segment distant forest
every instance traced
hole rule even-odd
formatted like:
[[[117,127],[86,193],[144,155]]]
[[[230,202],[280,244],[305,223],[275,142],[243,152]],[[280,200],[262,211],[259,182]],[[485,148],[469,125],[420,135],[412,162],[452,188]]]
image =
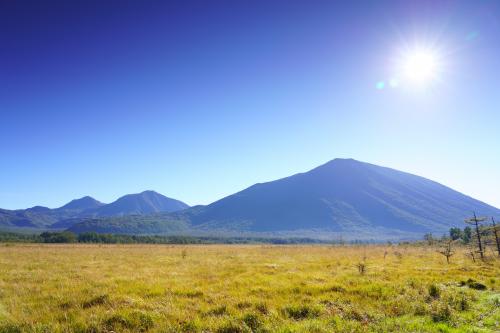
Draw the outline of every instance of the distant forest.
[[[320,240],[309,238],[276,238],[230,237],[203,237],[185,236],[135,235],[111,234],[102,234],[94,232],[89,232],[78,234],[70,232],[64,231],[62,232],[44,232],[40,234],[25,234],[9,232],[0,232],[0,242],[9,243],[7,242],[38,243],[78,243],[101,244],[251,244],[255,243],[272,244],[314,244],[331,243],[331,241]],[[358,243],[362,241],[352,241]]]
[[[168,236],[156,235],[135,235],[88,232],[77,234],[69,231],[55,232],[43,232],[39,234],[31,234],[0,231],[0,243],[76,243],[99,244],[260,244],[363,244],[367,244],[384,243],[384,242],[373,240],[352,240],[346,241],[341,238],[334,240],[329,240],[309,238],[287,237],[244,237],[190,236],[172,235]],[[473,234],[470,227],[466,227],[463,231],[459,228],[451,228],[449,232],[449,236],[445,234],[440,238],[434,238],[432,234],[424,234],[423,241],[431,243],[435,241],[448,239],[455,240],[459,240],[466,244],[470,242]],[[402,241],[402,243],[408,243],[408,241]]]

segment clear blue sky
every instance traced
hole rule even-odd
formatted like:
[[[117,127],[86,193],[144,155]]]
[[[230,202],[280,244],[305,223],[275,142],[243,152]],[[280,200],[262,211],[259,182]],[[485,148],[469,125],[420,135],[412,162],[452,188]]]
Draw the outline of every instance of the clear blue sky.
[[[206,204],[254,184],[302,172],[337,157],[349,157],[406,171],[430,178],[500,208],[500,5],[499,1],[343,1],[137,1],[1,1],[0,11],[0,207],[12,209],[40,205],[57,207],[74,198],[89,195],[107,203],[124,194],[151,189],[191,204]],[[418,88],[402,85],[390,87],[401,48],[416,44],[432,45],[440,54],[439,78]]]

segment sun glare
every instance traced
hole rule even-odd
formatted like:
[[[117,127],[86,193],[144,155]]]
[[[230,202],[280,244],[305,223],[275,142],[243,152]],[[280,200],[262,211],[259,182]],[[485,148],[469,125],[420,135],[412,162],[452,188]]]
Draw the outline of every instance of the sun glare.
[[[444,49],[444,45],[439,46],[438,43],[429,43],[422,42],[411,45],[404,43],[402,48],[396,50],[391,60],[391,75],[386,77],[386,79],[376,82],[375,86],[377,90],[394,89],[404,89],[410,91],[433,91],[437,84],[443,83],[443,76],[446,72],[443,54],[447,54]]]
[[[436,77],[437,73],[437,65],[435,56],[431,52],[425,51],[418,51],[414,53],[409,55],[405,61],[405,66],[404,70],[405,76],[409,79],[413,81],[420,82],[425,82],[430,80]]]
[[[401,55],[399,75],[400,79],[406,83],[421,86],[427,86],[438,80],[442,69],[439,55],[435,51],[428,49],[421,49],[417,48],[417,49],[408,50]]]

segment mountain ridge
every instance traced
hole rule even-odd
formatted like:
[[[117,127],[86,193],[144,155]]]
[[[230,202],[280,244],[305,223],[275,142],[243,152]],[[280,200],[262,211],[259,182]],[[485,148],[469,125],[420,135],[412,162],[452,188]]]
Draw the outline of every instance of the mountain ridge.
[[[464,219],[475,211],[481,214],[491,215],[500,214],[498,209],[463,194],[430,179],[393,169],[350,159],[335,159],[308,171],[265,183],[258,183],[207,205],[194,207],[164,215],[162,219],[167,224],[173,221],[185,221],[191,231],[220,232],[272,233],[308,231],[315,230],[319,235],[329,233],[378,233],[387,234],[391,233],[422,234],[426,232],[447,232],[450,227],[462,224]],[[117,230],[126,231],[126,220]],[[106,221],[94,222],[103,225]]]
[[[441,233],[453,226],[461,226],[464,219],[474,211],[481,215],[500,215],[500,210],[432,180],[394,169],[351,159],[334,159],[308,171],[271,181],[256,184],[204,206],[200,205],[191,207],[177,200],[166,197],[154,191],[147,191],[123,196],[109,204],[103,204],[89,196],[77,199],[57,209],[36,206],[29,209],[14,211],[0,210],[0,225],[28,227],[48,227],[66,229],[76,232],[95,231],[99,232],[149,234],[153,233],[218,234],[292,234],[299,237],[303,236],[334,237],[338,235],[350,235],[367,237],[376,236],[418,237],[427,232]],[[81,211],[63,208],[80,208],[90,206],[95,207]]]
[[[48,228],[66,228],[79,221],[83,218],[87,218],[99,216],[123,216],[135,214],[145,214],[165,212],[172,212],[179,209],[184,209],[190,206],[181,201],[169,198],[153,191],[145,191],[135,194],[129,194],[121,197],[109,204],[105,204],[89,196],[85,196],[81,198],[72,200],[66,204],[60,207],[52,209],[47,207],[37,206],[25,209],[12,210],[0,209],[0,227],[5,227],[9,228],[13,227]]]

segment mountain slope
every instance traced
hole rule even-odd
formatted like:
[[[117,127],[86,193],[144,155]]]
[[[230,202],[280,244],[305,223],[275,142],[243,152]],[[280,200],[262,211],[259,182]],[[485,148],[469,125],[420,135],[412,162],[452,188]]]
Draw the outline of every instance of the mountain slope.
[[[475,211],[482,216],[500,214],[498,209],[464,195],[449,188],[424,178],[395,170],[349,159],[336,159],[308,172],[266,183],[258,184],[192,212],[188,210],[182,214],[187,214],[193,226],[211,228],[233,228],[250,231],[269,232],[289,230],[324,230],[340,232],[365,232],[395,230],[417,233],[431,232],[445,232],[450,226],[462,224],[464,219]]]
[[[141,193],[125,195],[114,202],[99,208],[92,213],[93,216],[121,216],[135,214],[149,214],[163,212],[172,212],[190,207],[188,205],[178,200],[172,199],[153,191],[145,191]]]
[[[59,218],[58,214],[54,213],[51,209],[45,207],[35,206],[35,207],[22,210],[8,210],[0,209],[0,227],[19,227],[40,228],[44,228],[56,222]]]
[[[109,217],[87,218],[80,219],[77,223],[72,223],[66,230],[77,233],[87,232],[91,231],[101,233],[132,234],[157,234],[180,233],[189,233],[189,227],[187,223],[180,219],[175,219],[165,214],[152,214],[148,215],[129,215],[117,217]],[[58,227],[63,227],[64,221],[60,221]]]

